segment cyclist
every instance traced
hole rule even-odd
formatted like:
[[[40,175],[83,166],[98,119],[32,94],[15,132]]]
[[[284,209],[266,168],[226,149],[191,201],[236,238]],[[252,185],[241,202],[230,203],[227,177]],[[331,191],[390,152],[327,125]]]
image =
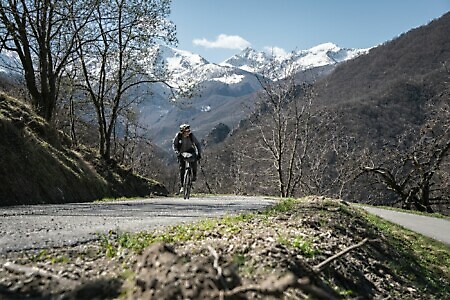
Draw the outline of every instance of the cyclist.
[[[196,181],[197,173],[197,160],[201,159],[202,150],[199,142],[190,129],[190,124],[181,124],[179,128],[180,129],[175,136],[173,140],[173,149],[178,159],[179,164],[180,178],[181,186],[180,193],[183,193],[183,183],[185,167],[185,164],[181,156],[181,153],[188,152],[196,155],[196,160],[191,164],[193,173],[192,181]]]

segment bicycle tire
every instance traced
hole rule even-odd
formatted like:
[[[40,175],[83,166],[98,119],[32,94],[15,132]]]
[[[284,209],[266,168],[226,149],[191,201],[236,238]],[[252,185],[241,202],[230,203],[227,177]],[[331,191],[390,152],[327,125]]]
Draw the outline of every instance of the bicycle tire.
[[[191,174],[190,169],[186,169],[184,177],[184,183],[183,181],[184,191],[184,199],[189,199],[190,195],[191,185]]]

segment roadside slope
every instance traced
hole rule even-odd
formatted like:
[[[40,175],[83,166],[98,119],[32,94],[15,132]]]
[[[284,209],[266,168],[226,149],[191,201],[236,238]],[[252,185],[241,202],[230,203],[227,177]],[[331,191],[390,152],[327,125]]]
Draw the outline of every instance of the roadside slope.
[[[16,99],[0,94],[0,206],[47,203],[87,202],[107,197],[136,196],[147,196],[153,193],[160,194],[167,194],[167,190],[159,183],[137,176],[124,170],[116,164],[103,164],[96,155],[86,149],[78,149],[79,151],[72,149],[69,139],[54,129],[41,118],[34,114],[29,107]]]
[[[362,205],[357,205],[368,212],[413,231],[434,239],[450,246],[450,221],[441,218],[437,218],[391,210]]]
[[[449,274],[449,264],[450,254],[446,246],[383,221],[363,211],[340,201],[318,197],[312,197],[301,200],[288,199],[265,211],[226,216],[219,219],[206,219],[199,222],[132,234],[112,231],[99,242],[80,245],[75,247],[52,249],[37,252],[11,253],[0,258],[0,296],[69,298],[80,299],[209,299],[227,298],[232,299],[450,299]]]

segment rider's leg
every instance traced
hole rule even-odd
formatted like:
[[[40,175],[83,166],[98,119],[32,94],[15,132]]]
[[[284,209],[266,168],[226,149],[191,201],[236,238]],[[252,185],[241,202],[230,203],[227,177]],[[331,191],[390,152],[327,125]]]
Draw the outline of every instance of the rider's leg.
[[[197,177],[197,161],[195,161],[192,163],[191,164],[193,176],[192,181],[196,181]]]
[[[180,173],[179,172],[181,187],[182,187],[184,183],[185,164],[183,160],[180,159],[179,165],[179,169]]]

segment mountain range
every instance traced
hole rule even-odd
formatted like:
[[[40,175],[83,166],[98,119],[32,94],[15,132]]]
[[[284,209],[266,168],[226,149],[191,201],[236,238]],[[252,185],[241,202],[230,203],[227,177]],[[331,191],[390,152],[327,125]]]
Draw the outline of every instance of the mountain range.
[[[302,164],[313,182],[308,183],[308,194],[326,195],[352,201],[395,201],[389,191],[379,191],[371,179],[345,180],[354,175],[351,170],[358,170],[362,159],[375,163],[384,162],[396,172],[397,157],[390,158],[386,151],[392,149],[404,155],[420,137],[418,133],[432,120],[440,120],[435,123],[448,129],[448,116],[450,48],[450,12],[441,18],[404,34],[375,48],[345,51],[333,51],[334,45],[326,44],[314,47],[316,51],[305,51],[299,61],[308,57],[317,64],[310,63],[299,69],[299,76],[310,75],[317,76],[314,92],[314,112],[318,117],[313,133],[314,142],[308,150],[313,164]],[[200,138],[207,138],[211,132],[234,130],[223,141],[206,148],[202,162],[202,180],[197,181],[196,190],[211,193],[277,194],[277,186],[274,181],[272,160],[257,159],[261,136],[256,132],[259,127],[243,120],[247,111],[243,107],[253,101],[259,88],[256,75],[265,73],[264,54],[248,49],[220,64],[212,64],[198,55],[172,48],[160,47],[160,59],[182,79],[191,78],[202,86],[198,97],[171,101],[162,88],[154,87],[154,94],[143,98],[137,107],[141,112],[141,119],[148,122],[148,132],[165,150],[181,122],[190,122]],[[0,101],[3,109],[8,106],[0,127],[3,131],[0,153],[5,153],[0,160],[3,178],[0,199],[11,199],[15,205],[38,199],[61,201],[89,201],[92,197],[86,193],[88,185],[97,190],[103,186],[96,183],[103,178],[92,173],[93,169],[82,161],[77,153],[75,158],[67,157],[62,147],[71,143],[67,139],[59,140],[53,127],[49,127],[39,118],[30,119],[31,109],[6,97]],[[161,161],[160,151],[145,143],[142,157],[133,162],[132,168],[147,178],[156,178],[174,192],[177,187],[177,166]],[[448,195],[448,156],[440,174],[444,195]],[[84,154],[93,165],[109,172],[109,168],[95,162],[96,155],[88,152]],[[111,187],[117,190],[118,179],[105,172],[105,178],[112,178]],[[0,69],[0,77],[11,76],[10,69]],[[436,133],[445,141],[449,140],[440,127]],[[337,155],[322,156],[326,152],[341,152],[342,162]],[[439,111],[445,118],[433,119],[433,115]],[[448,212],[448,202],[441,204]],[[127,177],[131,169],[121,173]],[[424,139],[425,145],[431,144],[429,139]],[[335,144],[331,148],[329,139]],[[235,130],[234,122],[239,124]],[[335,176],[345,175],[342,179]]]
[[[262,88],[256,76],[265,76],[272,80],[279,80],[284,78],[278,74],[285,74],[280,68],[284,66],[294,67],[298,74],[308,73],[308,78],[314,80],[328,74],[339,64],[367,53],[370,49],[355,49],[341,48],[332,43],[325,43],[306,50],[293,51],[285,55],[280,55],[257,51],[251,48],[247,48],[219,64],[212,63],[197,54],[168,46],[158,45],[154,51],[157,56],[157,61],[163,65],[171,76],[171,85],[176,86],[187,82],[195,87],[193,97],[187,98],[169,99],[171,94],[166,85],[156,84],[140,86],[134,93],[140,93],[141,101],[134,107],[139,113],[141,123],[146,130],[144,134],[155,144],[165,150],[170,150],[170,143],[180,123],[190,123],[200,139],[205,139],[211,131],[218,126],[232,129],[244,118],[249,114],[255,101],[256,93]],[[0,77],[18,76],[18,60],[9,52],[3,51],[0,55]],[[269,69],[275,65],[277,69]],[[305,81],[305,76],[299,75]],[[4,67],[13,65],[13,68]]]
[[[255,100],[256,93],[262,88],[256,76],[265,76],[272,80],[279,80],[284,78],[277,74],[284,74],[283,69],[270,73],[270,67],[275,59],[277,66],[287,66],[294,67],[299,74],[308,72],[310,78],[315,80],[329,73],[339,64],[367,53],[370,49],[353,49],[341,48],[332,43],[325,43],[306,50],[295,51],[283,56],[261,52],[248,48],[219,64],[211,63],[199,55],[186,51],[160,45],[158,50],[159,60],[163,62],[169,72],[173,74],[173,82],[181,82],[189,79],[198,87],[197,95],[188,99],[179,99],[171,102],[167,98],[168,91],[163,87],[152,88],[151,96],[143,100],[137,108],[140,113],[141,122],[149,129],[148,135],[154,143],[166,150],[170,149],[170,143],[180,123],[190,123],[200,139],[206,138],[211,131],[218,126],[224,126],[232,129],[244,118],[248,115]]]
[[[402,202],[399,190],[406,190],[408,201],[411,194],[427,192],[423,195],[434,200],[436,211],[448,212],[449,179],[450,167],[448,148],[450,121],[450,12],[428,24],[411,30],[372,49],[366,54],[340,64],[328,75],[317,80],[313,87],[314,96],[311,111],[313,117],[300,135],[300,149],[296,149],[296,157],[302,161],[295,165],[297,175],[301,177],[299,184],[304,186],[295,191],[296,195],[306,194],[325,195],[355,202],[367,202],[385,205]],[[241,123],[220,143],[208,147],[202,163],[206,173],[204,190],[223,193],[238,193],[275,195],[280,192],[279,168],[275,159],[282,156],[276,140],[264,149],[263,133],[269,133],[266,137],[271,142],[271,133],[277,129],[277,120],[271,120],[275,111],[269,110]],[[285,184],[288,180],[288,165],[293,166],[288,161],[290,142],[283,135],[284,155]],[[427,189],[420,178],[426,178],[434,185],[432,189]],[[297,123],[293,122],[289,128],[294,136]],[[293,109],[302,101],[301,97],[291,103]],[[381,171],[377,174],[365,173],[372,168]],[[438,153],[447,155],[437,162]],[[440,170],[430,171],[432,167],[438,165]],[[268,153],[269,158],[261,157]]]

